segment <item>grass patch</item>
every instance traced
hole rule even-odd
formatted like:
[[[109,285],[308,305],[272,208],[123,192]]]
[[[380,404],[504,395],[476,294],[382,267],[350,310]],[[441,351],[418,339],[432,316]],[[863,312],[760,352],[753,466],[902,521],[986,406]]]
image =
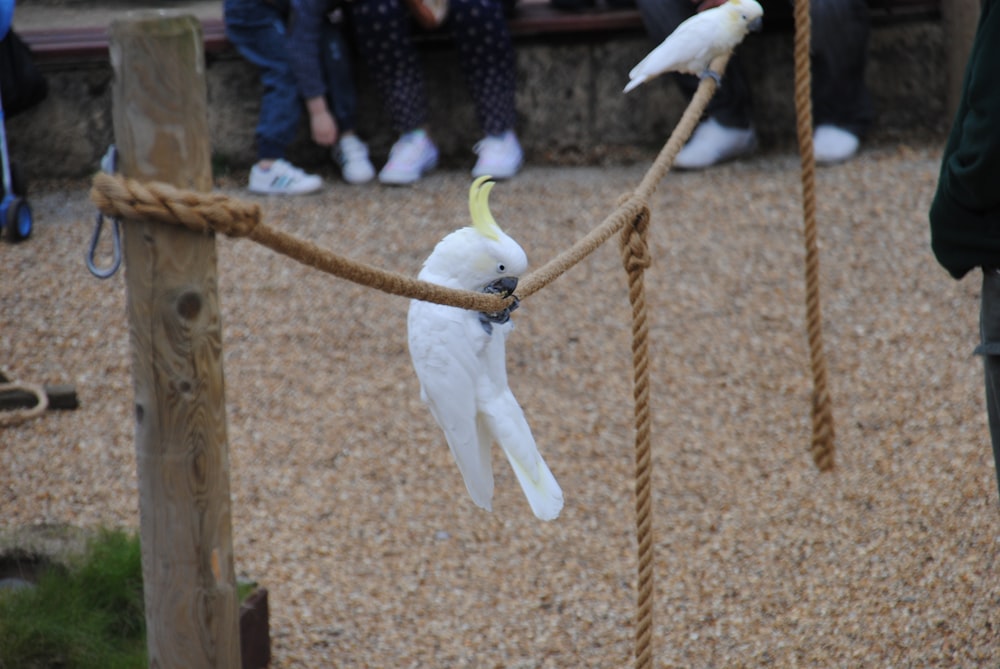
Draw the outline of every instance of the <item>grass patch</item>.
[[[147,659],[140,542],[138,535],[120,530],[101,530],[88,544],[83,554],[67,558],[65,565],[52,565],[41,572],[35,587],[16,590],[0,590],[0,669],[138,669],[148,666]],[[238,589],[239,601],[243,601],[256,588],[254,583],[240,583]]]
[[[123,531],[102,530],[88,545],[83,555],[69,559],[65,566],[45,569],[39,576],[35,587],[0,592],[0,667],[20,668],[69,667],[84,669],[129,669],[146,666],[145,627],[143,604],[141,555],[138,538]]]

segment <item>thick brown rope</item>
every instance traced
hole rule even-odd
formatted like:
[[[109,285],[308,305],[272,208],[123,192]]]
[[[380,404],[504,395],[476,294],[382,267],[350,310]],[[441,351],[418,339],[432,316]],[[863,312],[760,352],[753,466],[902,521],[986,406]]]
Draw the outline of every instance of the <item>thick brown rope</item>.
[[[795,24],[794,49],[795,71],[795,99],[797,122],[797,135],[801,159],[804,225],[806,310],[807,330],[811,369],[813,375],[811,455],[819,471],[831,471],[834,466],[834,425],[832,413],[832,403],[827,386],[827,370],[822,337],[822,320],[819,289],[819,258],[817,242],[815,170],[811,95],[810,51],[811,21],[809,11],[809,0],[795,0],[794,17]]]
[[[717,87],[714,79],[706,77],[702,79],[696,92],[674,130],[640,184],[632,195],[620,203],[617,212],[624,217],[619,239],[623,264],[627,274],[632,315],[633,388],[635,433],[634,449],[635,467],[635,497],[634,501],[637,545],[637,591],[634,651],[636,669],[652,669],[654,656],[653,648],[655,577],[653,529],[650,386],[648,329],[644,279],[644,273],[651,263],[646,238],[650,220],[650,212],[647,201],[659,183],[672,167],[677,154],[687,142]],[[710,67],[717,72],[723,72],[729,59],[728,54],[714,60]],[[640,210],[625,212],[626,207],[640,205]]]
[[[709,77],[703,77],[692,99],[668,140],[635,191],[635,196],[645,201],[652,195],[656,187],[672,166],[677,155],[687,142],[701,118],[708,103],[717,90],[717,82]],[[710,70],[723,74],[732,54],[725,54],[714,59],[710,65]]]
[[[518,286],[518,295],[524,299],[549,284],[592,253],[615,234],[634,222],[644,209],[648,209],[648,200],[657,185],[670,169],[677,154],[687,141],[698,123],[717,86],[713,79],[705,78],[701,82],[695,94],[668,140],[632,195],[621,201],[615,210],[587,235],[523,279]],[[715,72],[723,72],[730,57],[728,54],[714,60],[710,66]]]
[[[621,257],[628,277],[629,297],[632,308],[632,343],[634,386],[633,390],[635,430],[635,513],[638,549],[637,574],[637,592],[635,642],[635,666],[640,669],[652,667],[653,659],[652,644],[653,622],[654,580],[651,479],[651,436],[648,326],[644,282],[644,273],[651,263],[646,238],[650,215],[647,207],[633,221],[632,225],[623,228],[620,235]]]
[[[510,300],[494,295],[451,289],[371,266],[322,249],[313,243],[261,223],[261,209],[256,203],[242,202],[222,194],[182,191],[165,183],[141,183],[135,180],[101,172],[94,176],[90,196],[100,212],[108,216],[140,221],[145,220],[182,225],[196,232],[205,233],[215,232],[234,237],[246,237],[306,265],[344,279],[396,295],[484,312],[502,311]]]

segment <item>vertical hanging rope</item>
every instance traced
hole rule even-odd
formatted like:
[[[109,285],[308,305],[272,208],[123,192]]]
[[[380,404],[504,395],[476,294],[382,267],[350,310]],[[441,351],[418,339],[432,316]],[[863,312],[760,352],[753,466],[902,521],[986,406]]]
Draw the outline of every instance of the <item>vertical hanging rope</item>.
[[[634,403],[636,435],[635,444],[635,509],[638,547],[637,584],[638,593],[635,638],[635,665],[637,669],[652,668],[653,657],[652,648],[654,582],[652,524],[651,475],[651,425],[649,405],[650,393],[648,358],[648,331],[644,282],[644,273],[651,263],[646,241],[650,213],[648,207],[643,207],[631,223],[622,228],[620,239],[621,258],[628,276],[629,297],[632,308]]]
[[[677,154],[690,137],[717,86],[712,78],[704,78],[673,132],[633,195],[638,199],[639,210],[621,229],[619,238],[623,264],[628,277],[629,297],[632,308],[632,351],[633,355],[635,442],[635,511],[637,546],[637,593],[634,650],[636,669],[653,669],[653,659],[654,557],[652,522],[651,476],[652,472],[648,328],[644,281],[644,273],[651,263],[646,240],[650,219],[648,199],[673,164]],[[711,68],[718,72],[724,71],[731,54],[726,54],[712,61]],[[629,201],[626,196],[618,205],[623,206]]]
[[[810,0],[794,0],[794,23],[795,99],[798,143],[801,158],[804,225],[806,310],[807,332],[813,381],[811,456],[820,471],[830,471],[834,466],[834,428],[831,401],[827,386],[827,371],[822,338],[822,320],[819,292],[819,267],[816,222],[815,165],[813,138],[811,94],[810,51],[811,20],[809,12]]]

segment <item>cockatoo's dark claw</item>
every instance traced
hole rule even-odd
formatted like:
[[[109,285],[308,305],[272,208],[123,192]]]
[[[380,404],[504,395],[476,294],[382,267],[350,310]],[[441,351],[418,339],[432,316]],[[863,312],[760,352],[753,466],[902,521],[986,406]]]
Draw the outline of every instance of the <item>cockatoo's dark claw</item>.
[[[501,324],[508,322],[510,319],[510,313],[518,308],[519,304],[519,300],[515,297],[509,306],[498,312],[480,312],[480,318],[481,322],[485,322]]]
[[[507,307],[500,311],[496,312],[480,312],[480,321],[488,334],[492,334],[492,323],[502,324],[509,321],[511,312],[518,308],[519,304],[519,300],[515,295],[513,300]],[[500,294],[506,297],[511,296],[517,284],[517,279],[513,277],[505,277],[486,286],[483,290],[484,293],[493,294]]]

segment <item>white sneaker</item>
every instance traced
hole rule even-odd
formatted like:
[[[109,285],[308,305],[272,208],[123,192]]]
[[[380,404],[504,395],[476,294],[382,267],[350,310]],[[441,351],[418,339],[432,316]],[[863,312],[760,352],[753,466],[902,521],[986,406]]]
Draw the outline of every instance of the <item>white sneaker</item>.
[[[419,180],[423,174],[436,166],[438,158],[438,153],[437,149],[421,128],[402,135],[390,150],[389,159],[378,175],[380,182],[385,184],[400,185],[410,184]]]
[[[292,195],[312,193],[320,189],[323,184],[321,177],[308,174],[283,159],[279,159],[274,161],[268,169],[263,169],[258,165],[254,165],[250,172],[249,189],[252,193],[267,194]]]
[[[477,143],[474,148],[479,157],[471,173],[473,177],[490,176],[496,179],[505,179],[513,177],[519,170],[523,162],[523,152],[516,136],[513,131],[508,130],[504,134],[496,136],[488,136]]]
[[[815,127],[813,140],[814,156],[817,163],[823,165],[828,165],[842,162],[854,156],[859,148],[859,137],[848,131],[826,123]]]
[[[333,160],[340,166],[343,179],[350,184],[361,184],[372,180],[375,175],[375,170],[369,159],[368,148],[355,134],[343,135],[333,149]]]
[[[757,149],[757,140],[755,131],[751,128],[745,129],[725,127],[710,117],[699,124],[689,140],[676,157],[674,166],[680,169],[703,169],[725,161],[750,154]]]

